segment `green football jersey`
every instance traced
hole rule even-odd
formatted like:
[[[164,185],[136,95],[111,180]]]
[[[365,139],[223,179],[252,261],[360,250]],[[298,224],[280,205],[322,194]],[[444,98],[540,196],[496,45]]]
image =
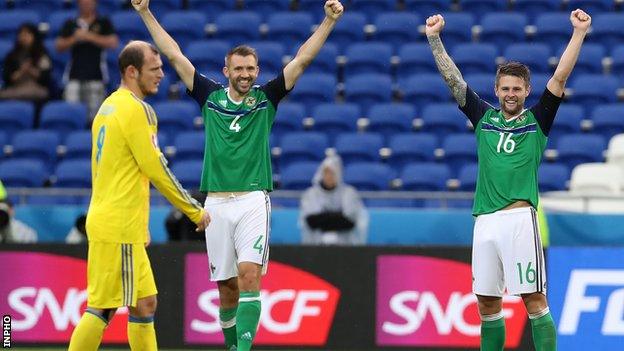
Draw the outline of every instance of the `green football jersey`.
[[[242,102],[232,101],[228,95],[229,89],[195,72],[193,90],[188,92],[200,105],[205,128],[205,147],[200,189],[203,192],[273,190],[271,162],[269,144],[269,136],[279,102],[288,92],[285,88],[283,73],[263,86],[253,86]]]
[[[475,127],[475,132],[477,140],[478,173],[473,210],[473,215],[492,213],[520,200],[526,201],[536,208],[538,204],[538,170],[542,155],[546,147],[547,138],[560,102],[561,98],[555,96],[546,89],[536,105],[524,111],[516,117],[506,121],[502,112],[494,108],[479,98],[469,87],[466,94],[466,105],[460,108],[468,117]]]

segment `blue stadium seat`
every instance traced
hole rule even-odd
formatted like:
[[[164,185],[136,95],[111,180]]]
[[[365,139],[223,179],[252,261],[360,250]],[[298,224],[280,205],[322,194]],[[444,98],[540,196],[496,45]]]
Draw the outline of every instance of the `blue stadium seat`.
[[[171,87],[171,81],[170,79],[171,75],[164,74],[166,75],[160,80],[158,91],[155,95],[145,97],[145,101],[150,104],[153,104],[159,101],[165,101],[169,99],[169,95]],[[185,87],[183,86],[181,90],[178,94],[186,95]],[[116,89],[119,84],[120,80],[115,80],[113,84],[114,84]],[[174,74],[173,77],[178,78]]]
[[[548,136],[549,140],[548,141],[549,148],[555,148],[560,137],[567,134],[581,133],[581,122],[584,117],[584,112],[582,107],[576,104],[563,103],[559,107],[555,119]]]
[[[188,132],[182,132],[176,135],[173,144],[176,150],[175,157],[175,162],[190,160],[203,160],[205,140],[205,135],[203,131],[192,131]]]
[[[216,19],[216,32],[214,35],[215,38],[221,40],[227,40],[235,46],[247,42],[260,40],[260,32],[261,18],[257,13],[249,11],[239,12],[233,11],[220,14]]]
[[[259,59],[260,75],[259,80],[263,76],[269,79],[274,78],[283,68],[283,58],[286,53],[286,49],[282,43],[274,41],[262,41],[258,42],[250,42],[249,45],[255,49]]]
[[[322,132],[329,137],[331,145],[332,144],[336,135],[343,132],[351,132],[357,130],[357,119],[363,116],[360,108],[357,104],[349,103],[325,103],[317,106],[314,110],[312,114],[314,121],[314,130]]]
[[[332,102],[335,100],[336,88],[337,81],[336,76],[326,73],[307,73],[298,79],[293,90],[289,95],[290,101],[302,103],[305,107],[308,114],[311,113],[313,108],[319,104],[323,103]]]
[[[70,131],[83,129],[87,124],[87,111],[86,106],[80,103],[70,103],[63,101],[53,101],[46,103],[41,112],[40,123],[40,127],[44,129],[49,129],[58,132],[61,137],[67,135]]]
[[[444,34],[444,46],[450,54],[456,45],[466,43],[472,41],[472,28],[475,24],[475,18],[471,13],[465,12],[448,12],[443,14],[445,21]]]
[[[358,42],[363,42],[365,38],[364,26],[366,25],[366,17],[363,13],[355,12],[346,12],[336,24],[334,29],[328,38],[328,42],[336,45],[340,53],[350,44]],[[316,2],[315,6],[318,6],[318,1],[314,0]]]
[[[349,46],[346,50],[345,54],[347,61],[347,63],[344,68],[345,80],[357,74],[372,73],[378,73],[389,74],[391,66],[392,48],[389,44],[381,42],[368,42],[364,43],[356,43]]]
[[[513,10],[524,13],[529,17],[529,21],[532,22],[538,14],[557,11],[561,8],[562,2],[561,0],[515,0],[513,3]]]
[[[402,190],[415,191],[441,191],[446,190],[446,183],[450,176],[450,168],[445,164],[426,162],[408,163],[401,173],[400,178],[402,181]]]
[[[533,36],[533,41],[544,43],[550,46],[552,50],[558,50],[563,45],[567,44],[571,35],[571,29],[569,17],[569,13],[559,12],[552,12],[548,13],[542,13],[537,16],[535,22],[536,32]]]
[[[471,88],[474,91],[478,94],[480,98],[486,101],[494,106],[498,106],[499,101],[495,94],[495,74],[487,73],[481,74],[468,74],[463,76],[465,80]]]
[[[595,133],[600,134],[610,140],[616,134],[624,133],[624,104],[619,104],[599,105],[595,107],[591,115],[591,119],[593,122],[593,128],[592,132]]]
[[[380,161],[380,156],[379,152],[383,145],[383,138],[380,134],[372,132],[366,133],[346,133],[340,134],[336,137],[335,148],[337,153],[342,159],[344,164],[347,165],[358,162],[375,162]]]
[[[5,187],[42,187],[48,178],[49,174],[43,162],[35,159],[23,160],[6,160],[0,163],[0,177]]]
[[[449,102],[451,97],[449,89],[441,76],[436,73],[424,73],[412,75],[404,81],[400,83],[400,87],[403,97],[403,101],[410,104],[420,111],[427,105],[431,103],[436,103]]]
[[[503,11],[507,9],[507,1],[493,0],[458,0],[462,11],[465,11],[470,13],[477,17],[486,14],[493,12],[498,12]]]
[[[404,0],[405,10],[418,13],[427,17],[437,13],[442,13],[451,10],[452,0]]]
[[[571,88],[573,91],[570,101],[584,106],[586,112],[592,110],[596,105],[616,102],[617,98],[616,91],[618,87],[618,82],[615,77],[596,74],[592,75],[585,75],[577,76],[571,84]]]
[[[58,164],[54,173],[55,177],[53,184],[55,187],[70,188],[91,188],[91,161],[87,159],[83,159],[79,160],[68,160],[62,161]]]
[[[624,81],[624,44],[621,44],[613,48],[611,56],[613,61],[611,68],[612,74],[618,76],[623,83]]]
[[[199,108],[195,102],[187,101],[164,101],[162,102],[155,103],[153,107],[157,115],[159,130],[160,133],[165,133],[172,135],[182,131],[188,131],[193,129],[193,121],[195,117],[200,115]]]
[[[525,41],[525,27],[527,24],[527,17],[522,13],[515,13],[495,12],[493,13],[488,13],[483,16],[481,23],[482,30],[479,36],[479,40],[482,42],[488,42],[497,45],[498,49],[501,50],[508,46],[510,42],[521,42]]]
[[[12,50],[13,46],[13,42],[9,40],[4,40],[0,39],[0,65],[1,63],[4,68],[4,61],[9,52]],[[2,83],[2,78],[0,74],[0,83]]]
[[[391,181],[396,177],[396,172],[387,165],[386,164],[371,162],[358,162],[346,166],[344,170],[344,176],[343,178],[346,183],[353,186],[361,191],[371,191],[390,190]]]
[[[399,63],[397,67],[397,76],[400,84],[413,74],[434,73],[438,71],[429,44],[423,43],[407,43],[400,47],[398,54],[399,58]]]
[[[20,130],[33,128],[34,122],[34,105],[29,102],[4,100],[5,101],[0,101],[0,130],[7,132],[10,135]]]
[[[46,18],[50,14],[55,11],[63,9],[64,1],[60,0],[13,0],[14,8],[20,10],[25,10],[36,11],[42,18]]]
[[[337,65],[338,50],[337,46],[333,43],[325,43],[317,55],[312,62],[306,69],[305,73],[328,73],[337,76],[338,72],[338,63]],[[296,51],[293,51],[293,58],[295,54],[296,56]]]
[[[303,161],[301,162],[296,162],[284,168],[280,175],[280,182],[281,184],[280,189],[293,190],[304,190],[310,187],[312,184],[313,177],[321,162],[311,161]]]
[[[195,40],[201,40],[206,36],[205,29],[207,22],[206,16],[202,13],[197,11],[186,10],[184,11],[173,11],[165,14],[162,20],[162,25],[181,47],[185,47],[191,42]]]
[[[361,107],[363,111],[368,111],[369,107],[378,103],[386,103],[391,101],[392,95],[392,83],[391,78],[387,75],[370,73],[368,74],[364,74],[356,75],[346,79],[345,86],[345,97],[347,102],[357,103]]]
[[[254,12],[266,17],[274,13],[281,12],[285,12],[289,10],[290,4],[290,0],[244,0],[244,8],[245,10]]]
[[[291,51],[307,40],[311,33],[311,29],[314,21],[311,15],[307,13],[295,12],[278,12],[269,16],[267,23],[268,27],[267,37],[273,40],[278,41],[284,45],[288,51]]]
[[[416,115],[415,110],[412,105],[404,103],[383,103],[381,104],[376,104],[371,107],[368,114],[369,123],[367,127],[367,130],[376,132],[382,134],[388,141],[392,135],[393,136],[399,133],[409,132],[412,128],[412,122]]]
[[[154,13],[157,17],[161,18],[167,14],[173,12],[177,11],[182,10],[183,0],[150,0],[149,7],[150,7],[150,11]]]
[[[458,172],[464,165],[477,162],[477,152],[476,137],[471,134],[450,134],[443,140],[442,147],[444,150],[444,159],[451,168],[453,174],[458,174]]]
[[[186,190],[191,191],[199,189],[200,184],[202,175],[203,167],[203,160],[187,160],[174,163],[172,167],[170,168],[175,177],[177,178],[180,183]]]
[[[146,40],[150,37],[147,29],[136,11],[131,11],[120,11],[113,13],[110,17],[112,23],[119,38],[122,44],[131,40]]]
[[[608,147],[605,139],[603,136],[595,134],[569,134],[561,137],[558,142],[557,146],[558,154],[557,161],[566,164],[571,169],[572,169],[579,164],[591,162],[603,162],[603,152]]]
[[[458,179],[460,184],[459,186],[459,190],[464,191],[476,191],[476,186],[478,174],[478,163],[465,163],[460,169],[458,175]]]
[[[440,139],[450,134],[464,133],[468,132],[466,116],[461,112],[456,103],[434,103],[426,105],[421,114],[420,113],[423,122],[422,131],[437,135]]]
[[[587,43],[582,46],[576,63],[574,69],[575,76],[577,77],[583,74],[599,74],[603,73],[602,59],[606,55],[606,51],[603,45],[594,43]],[[558,53],[558,58],[560,58],[566,46],[562,46]]]
[[[0,39],[14,40],[16,32],[20,25],[27,23],[31,23],[37,25],[40,21],[40,17],[38,13],[34,11],[30,10],[11,10],[9,11],[4,11],[0,12]]]
[[[2,150],[4,146],[9,144],[9,140],[7,135],[4,131],[0,131],[0,150]],[[0,158],[4,157],[3,156],[3,154],[1,151],[0,153]]]
[[[218,40],[203,40],[199,41],[194,41],[189,44],[185,51],[186,55],[198,71],[204,74],[211,71],[218,71],[220,72],[225,65],[224,59],[230,48],[230,46],[227,42]]]
[[[561,191],[566,190],[566,183],[570,178],[570,171],[565,165],[556,163],[555,164],[547,163],[542,163],[538,170],[538,183],[540,192],[555,191]]]
[[[317,132],[295,132],[284,135],[280,141],[281,147],[281,154],[279,158],[279,162],[281,169],[294,162],[303,161],[312,161],[319,162],[325,157],[325,149],[330,145],[327,137],[325,134]]]
[[[98,13],[103,15],[107,15],[107,16],[113,13],[122,9],[122,5],[123,5],[120,1],[116,0],[99,0],[97,6]]]
[[[83,131],[78,131],[69,133],[65,141],[66,150],[64,155],[64,159],[90,159],[92,151],[92,139],[91,132],[85,130]]]
[[[44,44],[52,61],[52,70],[51,74],[52,82],[53,89],[59,89],[59,94],[63,88],[63,77],[67,64],[70,60],[70,49],[63,52],[58,52],[55,47],[55,38],[44,39]]]
[[[367,16],[368,23],[372,23],[377,14],[385,12],[394,11],[396,8],[396,0],[351,0],[351,5],[348,9],[354,11],[359,11],[363,13]]]
[[[413,162],[430,162],[434,161],[434,154],[435,150],[438,146],[438,139],[434,134],[426,133],[402,133],[394,136],[389,142],[389,147],[392,152],[388,160],[389,164],[393,166],[394,169],[402,169],[406,165]]]
[[[391,44],[396,52],[399,47],[404,43],[411,42],[421,39],[422,35],[415,29],[423,22],[423,19],[413,13],[403,12],[388,12],[378,14],[373,22],[376,29],[373,36],[373,40]]]
[[[565,2],[568,9],[573,10],[579,8],[585,11],[590,14],[597,14],[603,12],[608,12],[614,10],[615,2],[614,0],[569,0]]]
[[[456,45],[452,52],[452,57],[463,75],[474,73],[491,73],[495,72],[496,67],[497,47],[491,44],[481,43],[467,43]]]
[[[605,13],[601,14],[597,14],[592,21],[592,31],[590,37],[591,41],[600,43],[606,47],[611,48],[624,42],[624,14],[620,13]]]
[[[237,2],[230,0],[187,0],[188,2],[189,9],[202,12],[203,13],[210,16],[208,19],[213,20],[217,14],[229,11],[234,10]]]
[[[525,101],[525,107],[529,108],[537,103],[541,95],[544,91],[546,86],[552,75],[548,73],[532,73],[530,78],[531,90],[529,95]]]
[[[28,130],[15,133],[12,139],[12,143],[13,149],[12,158],[17,159],[36,159],[44,162],[48,170],[52,170],[57,158],[57,146],[60,144],[59,137],[55,132],[44,130]]]
[[[74,19],[77,15],[76,10],[58,10],[51,13],[50,14],[47,21],[49,25],[49,28],[47,33],[47,37],[55,39],[66,22],[68,20]]]
[[[303,130],[303,119],[306,117],[305,108],[302,104],[293,102],[281,102],[278,107],[273,125],[271,131],[272,135],[278,138],[288,133]]]
[[[530,69],[532,74],[535,73],[549,73],[551,70],[549,63],[549,59],[551,56],[551,50],[548,45],[541,43],[517,43],[507,46],[503,54],[507,62],[508,61],[517,61],[527,65]]]

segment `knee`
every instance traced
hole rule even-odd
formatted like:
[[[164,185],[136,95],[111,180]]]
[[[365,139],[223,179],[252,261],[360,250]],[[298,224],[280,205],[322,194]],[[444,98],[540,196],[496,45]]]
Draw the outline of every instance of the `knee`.
[[[478,303],[479,311],[481,315],[490,315],[495,314],[500,312],[502,308],[502,299],[497,297],[492,297],[478,296]]]
[[[254,264],[242,264],[239,268],[239,275],[238,277],[240,289],[244,291],[255,291],[259,290],[259,285],[261,277],[261,266]]]
[[[227,308],[236,306],[238,302],[239,292],[238,286],[236,278],[231,279],[223,282],[218,282],[220,302],[221,306]]]
[[[149,317],[154,315],[157,307],[157,300],[156,295],[142,298],[137,301],[137,306],[133,308],[130,308],[130,312],[132,316],[139,317]]]
[[[547,300],[544,294],[540,293],[534,293],[530,294],[522,295],[523,301],[527,310],[528,314],[534,314],[539,313],[549,307],[548,306]]]

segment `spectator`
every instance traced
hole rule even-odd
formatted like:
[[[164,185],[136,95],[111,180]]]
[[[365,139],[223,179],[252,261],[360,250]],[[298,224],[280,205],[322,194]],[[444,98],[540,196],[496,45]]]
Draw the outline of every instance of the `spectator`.
[[[339,245],[363,245],[366,241],[368,226],[368,214],[355,188],[342,182],[342,162],[338,156],[329,156],[322,162],[313,178],[313,186],[306,190],[301,198],[300,223],[304,244]]]
[[[71,244],[78,244],[87,243],[86,224],[86,214],[82,214],[78,216],[73,227],[70,230],[65,239],[66,243]]]
[[[37,234],[35,230],[22,222],[14,218],[14,211],[11,203],[8,199],[0,201],[0,243],[35,243],[37,240]]]
[[[106,61],[104,49],[113,49],[118,46],[119,40],[109,19],[98,15],[96,11],[97,0],[78,0],[79,14],[78,18],[68,20],[61,29],[60,34],[56,41],[56,48],[60,53],[71,48],[71,58],[68,69],[69,79],[64,92],[65,100],[71,102],[81,102],[86,104],[90,119],[94,117],[106,94],[105,85],[107,80]]]
[[[33,101],[39,105],[49,97],[51,80],[50,78],[52,63],[47,51],[43,44],[42,37],[36,26],[30,23],[26,23],[21,25],[18,30],[16,39],[13,48],[4,59],[4,68],[3,79],[5,83],[4,87],[0,92],[0,98],[5,99],[11,99],[28,100]]]
[[[205,241],[205,235],[196,232],[197,225],[193,222],[185,215],[174,206],[165,220],[165,225],[168,235],[168,241]],[[206,195],[197,191],[190,194],[190,195],[202,205],[205,201]]]

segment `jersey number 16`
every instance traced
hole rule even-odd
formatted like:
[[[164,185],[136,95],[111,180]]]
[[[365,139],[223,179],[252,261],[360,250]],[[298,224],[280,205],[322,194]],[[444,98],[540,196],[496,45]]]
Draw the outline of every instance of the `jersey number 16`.
[[[497,147],[497,152],[500,153],[502,148],[503,151],[507,153],[511,153],[514,151],[516,143],[515,142],[511,137],[512,137],[513,133],[508,133],[500,132],[499,134],[500,136]]]

